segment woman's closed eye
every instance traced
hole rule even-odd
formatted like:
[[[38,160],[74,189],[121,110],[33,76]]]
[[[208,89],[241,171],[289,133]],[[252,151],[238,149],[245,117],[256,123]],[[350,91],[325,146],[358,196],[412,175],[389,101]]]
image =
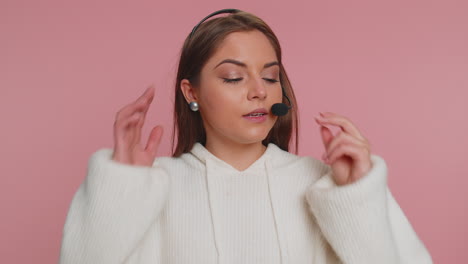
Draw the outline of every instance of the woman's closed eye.
[[[280,81],[279,80],[267,78],[262,78],[265,80],[271,83],[275,83]]]
[[[236,83],[242,80],[244,78],[237,78],[233,79],[223,78],[223,82],[228,83]],[[271,83],[275,83],[280,81],[279,80],[267,78],[262,78],[265,80]]]
[[[236,79],[223,78],[223,82],[226,83],[236,83],[242,80],[244,78],[234,78]]]

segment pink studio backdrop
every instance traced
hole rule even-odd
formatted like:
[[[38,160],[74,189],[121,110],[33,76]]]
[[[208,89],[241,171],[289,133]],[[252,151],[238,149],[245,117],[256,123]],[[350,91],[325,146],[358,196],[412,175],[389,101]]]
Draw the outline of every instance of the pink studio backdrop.
[[[389,168],[389,184],[397,200],[430,252],[435,263],[468,263],[468,212],[467,208],[468,164],[467,116],[468,78],[468,1],[348,1],[308,2],[237,1],[235,5],[226,1],[195,1],[187,3],[151,1],[134,2],[96,1],[23,1],[3,0],[0,4],[0,111],[2,123],[1,135],[0,234],[0,263],[57,263],[64,223],[71,199],[85,176],[90,155],[98,149],[113,147],[112,131],[115,114],[121,107],[134,100],[153,82],[157,87],[157,96],[151,107],[143,133],[146,141],[152,126],[164,124],[165,133],[159,155],[169,155],[172,114],[172,93],[179,50],[185,37],[196,23],[213,11],[223,8],[237,8],[254,13],[264,19],[277,34],[283,47],[284,61],[299,100],[301,125],[300,154],[319,158],[324,150],[317,125],[312,118],[320,111],[332,111],[349,117],[372,143],[374,152],[385,159]]]

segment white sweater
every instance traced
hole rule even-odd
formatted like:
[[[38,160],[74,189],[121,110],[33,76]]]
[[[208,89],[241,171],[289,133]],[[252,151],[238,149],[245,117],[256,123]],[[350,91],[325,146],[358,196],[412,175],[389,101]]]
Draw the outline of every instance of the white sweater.
[[[164,157],[156,158],[152,167],[137,166],[120,163],[112,160],[112,149],[103,148],[95,152],[89,160],[88,175],[77,191],[71,203],[64,227],[60,259],[60,263],[108,263],[209,264],[213,263],[230,264],[258,263],[273,264],[321,264],[350,263],[395,264],[399,263],[426,264],[432,263],[431,257],[387,187],[387,169],[385,161],[377,155],[371,154],[372,167],[368,174],[353,184],[342,186],[335,185],[331,177],[329,165],[311,157],[300,157],[282,150],[274,144],[269,144],[265,153],[246,170],[239,171],[213,155],[197,142],[190,153],[185,153],[180,158]]]

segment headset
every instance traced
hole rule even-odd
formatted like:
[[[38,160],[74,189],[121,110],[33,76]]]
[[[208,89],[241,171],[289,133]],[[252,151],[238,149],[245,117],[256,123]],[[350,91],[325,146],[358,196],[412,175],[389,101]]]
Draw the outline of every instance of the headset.
[[[290,99],[289,98],[286,94],[284,87],[281,84],[282,92],[283,96],[288,100],[289,106],[283,103],[277,103],[273,105],[271,110],[274,115],[281,116],[286,115],[291,108],[292,108],[292,104]],[[212,17],[219,14],[228,13],[232,14],[237,13],[242,11],[243,10],[235,9],[221,9],[210,14],[201,20],[192,30],[188,38],[192,38],[192,37],[199,26],[205,21],[211,17]]]

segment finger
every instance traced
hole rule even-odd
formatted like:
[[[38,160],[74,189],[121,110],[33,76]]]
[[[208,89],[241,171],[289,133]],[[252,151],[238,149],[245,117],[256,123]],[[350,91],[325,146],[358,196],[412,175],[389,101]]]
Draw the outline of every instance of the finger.
[[[352,164],[350,172],[348,173],[349,177],[346,181],[349,183],[353,182],[357,180],[367,173],[371,168],[371,164],[369,154],[366,150],[350,144],[351,145],[343,145],[335,150],[331,156],[330,160],[329,160],[328,164],[332,164],[331,165],[333,169],[333,164],[342,158],[351,159]]]
[[[347,143],[349,144],[341,144],[330,153],[329,154],[328,162],[329,164],[333,164],[336,160],[342,158],[340,157],[346,156],[350,157],[353,161],[361,161],[365,160],[369,153],[366,149],[351,143]]]
[[[114,124],[116,132],[123,136],[127,136],[127,140],[133,141],[134,140],[139,140],[139,136],[135,136],[141,134],[141,127],[144,123],[140,123],[140,126],[129,126],[134,124],[135,120],[141,121],[140,120],[141,115],[143,115],[143,121],[145,117],[151,103],[154,97],[151,93],[149,94],[147,93],[152,91],[154,94],[154,89],[151,85],[142,96],[135,102],[129,105],[118,112],[116,120]],[[127,112],[131,111],[134,110],[141,110],[131,112],[131,114],[127,116]]]
[[[127,132],[128,128],[136,124],[139,120],[142,114],[141,112],[136,112],[131,116],[129,117],[124,120],[122,120],[114,122],[114,129],[119,135],[123,135]]]
[[[154,97],[154,87],[150,86],[137,100],[123,107],[117,114],[116,120],[124,119],[130,116],[135,112],[139,111],[142,112],[147,108],[152,101]]]
[[[160,144],[163,133],[163,127],[161,126],[157,126],[153,128],[150,134],[150,136],[146,146],[145,151],[149,153],[152,157],[155,157]]]
[[[151,84],[144,92],[139,98],[142,98],[149,94],[154,94],[154,90],[155,90],[154,84]]]
[[[325,112],[327,113],[321,113],[321,116],[315,118],[321,124],[327,124],[339,126],[342,130],[354,136],[363,140],[365,140],[358,128],[347,118],[343,116],[329,112]]]
[[[141,132],[144,121],[145,120],[146,112],[140,112],[141,116],[132,128],[133,137],[132,142],[135,144],[139,143],[141,138]]]
[[[141,112],[141,117],[135,127],[135,142],[140,142],[142,132],[142,128],[146,120],[146,116],[149,109],[149,108],[151,101],[147,104],[149,105],[143,110],[145,111]]]
[[[146,112],[154,98],[154,88],[155,87],[151,86],[144,92],[144,94],[139,97],[133,104],[133,112],[137,111]],[[132,111],[132,107],[130,107],[130,111]]]
[[[138,122],[141,117],[142,114],[140,112],[136,112],[130,117],[124,120],[120,120],[120,121],[114,123],[114,132],[116,141],[116,145],[117,144],[122,147],[131,145],[133,142],[134,135],[133,134],[132,126],[134,127]]]
[[[333,136],[332,132],[328,128],[324,126],[320,126],[320,133],[326,150],[329,144],[333,138]]]
[[[329,156],[329,153],[333,152],[335,149],[341,145],[345,144],[351,144],[364,148],[369,148],[366,142],[354,137],[346,132],[341,131],[337,133],[337,134],[332,140],[329,144],[326,151],[326,156]]]

